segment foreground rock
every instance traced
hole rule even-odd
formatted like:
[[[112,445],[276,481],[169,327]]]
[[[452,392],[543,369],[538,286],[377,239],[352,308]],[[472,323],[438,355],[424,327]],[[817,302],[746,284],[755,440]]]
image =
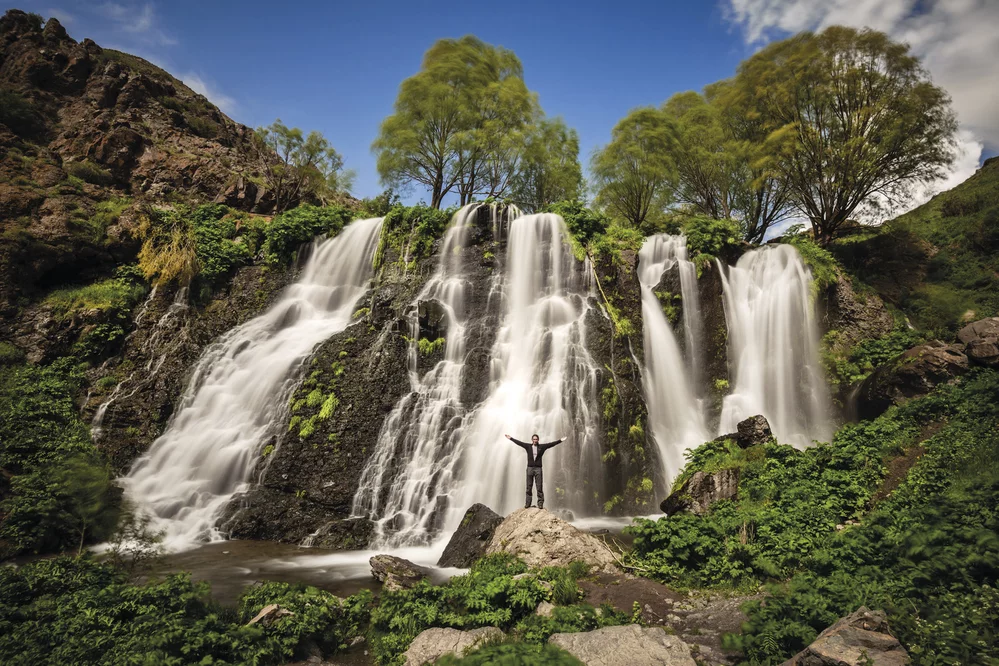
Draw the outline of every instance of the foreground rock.
[[[454,654],[459,656],[485,643],[501,640],[506,636],[501,630],[495,627],[485,627],[467,631],[463,631],[451,628],[431,628],[420,633],[412,642],[404,655],[405,661],[403,666],[421,666],[427,663],[433,663],[446,654]]]
[[[582,561],[594,568],[605,571],[614,571],[617,560],[615,554],[597,537],[583,532],[545,510],[532,508],[518,510],[508,516],[497,526],[485,553],[507,552],[514,554],[532,568],[548,566],[566,566],[575,561]]]
[[[940,341],[931,341],[908,350],[891,361],[879,367],[861,384],[857,402],[858,416],[862,419],[875,418],[893,405],[899,405],[913,398],[928,394],[937,386],[951,381],[968,372],[968,358],[963,352],[962,345],[946,344]]]
[[[783,666],[903,666],[909,662],[908,655],[897,639],[890,635],[885,615],[882,611],[872,611],[862,606],[852,614],[843,618],[821,633],[817,639],[804,650],[783,664]]]
[[[553,634],[549,642],[567,651],[588,666],[696,666],[688,645],[678,637],[669,635],[660,627],[643,628],[638,625],[607,627],[589,632]]]
[[[447,567],[467,568],[484,555],[496,528],[503,521],[502,517],[481,503],[477,503],[470,507],[465,513],[459,526],[451,537],[438,562],[438,566]]]
[[[993,317],[974,322],[961,329],[957,335],[959,340],[966,345],[965,352],[971,362],[988,367],[999,367],[999,317]]]
[[[748,448],[765,443],[773,439],[772,431],[768,421],[763,415],[756,415],[742,421],[737,424],[737,432],[723,435],[713,440],[718,441],[731,440],[735,441],[740,448]]]
[[[739,480],[739,468],[720,470],[714,473],[706,473],[698,471],[677,490],[659,504],[661,509],[668,517],[683,511],[688,511],[697,515],[704,515],[715,502],[728,499],[734,499],[738,496]]]
[[[429,576],[430,570],[402,558],[383,554],[370,557],[369,563],[372,570],[372,574],[378,581],[382,582],[385,590],[390,591],[397,591],[412,587]]]

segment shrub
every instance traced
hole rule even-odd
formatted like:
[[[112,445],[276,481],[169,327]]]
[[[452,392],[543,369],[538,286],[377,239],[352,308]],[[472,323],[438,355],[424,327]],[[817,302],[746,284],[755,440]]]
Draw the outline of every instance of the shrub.
[[[129,278],[117,277],[81,287],[59,289],[50,293],[45,299],[44,303],[51,308],[53,316],[61,320],[69,320],[85,311],[96,311],[115,319],[120,315],[126,315],[135,304],[139,302],[146,292],[145,286]]]
[[[557,202],[546,207],[544,211],[560,215],[565,221],[570,233],[578,243],[585,247],[596,235],[605,232],[610,223],[609,218],[604,214],[585,207],[583,203],[578,200]]]
[[[716,219],[699,215],[691,215],[680,218],[680,226],[687,239],[688,258],[698,266],[698,273],[704,265],[716,257],[723,256],[728,249],[738,246],[742,237],[738,222],[730,219]]]
[[[37,135],[43,128],[42,118],[34,103],[18,94],[9,90],[0,89],[0,124],[5,125],[16,134],[28,137]]]
[[[300,246],[313,240],[316,236],[325,235],[333,236],[339,233],[342,229],[353,217],[353,211],[342,206],[321,207],[310,205],[301,205],[275,217],[264,230],[265,239],[263,245],[264,253],[270,263],[286,263],[292,259]]]
[[[392,208],[384,218],[380,241],[373,262],[376,270],[383,264],[386,248],[392,248],[398,256],[400,262],[415,261],[430,255],[433,249],[434,241],[442,237],[450,219],[455,209],[439,210],[422,205],[408,207],[397,205]]]
[[[810,270],[812,275],[814,293],[837,282],[840,274],[839,264],[829,251],[821,247],[808,235],[799,232],[799,234],[786,236],[784,242],[796,248],[805,264]]]
[[[25,355],[23,351],[14,345],[4,341],[0,341],[0,366],[11,365],[16,365],[21,363],[25,360]]]
[[[219,124],[212,120],[192,115],[187,115],[184,120],[186,125],[191,129],[193,133],[202,138],[209,139],[214,139],[220,134],[221,128]]]
[[[107,170],[88,160],[70,162],[65,165],[65,170],[69,175],[80,179],[88,183],[101,186],[110,186],[114,181],[112,174]]]
[[[66,360],[48,367],[30,365],[0,368],[0,466],[8,476],[9,490],[0,503],[0,559],[21,553],[40,553],[64,550],[109,537],[117,519],[118,492],[111,482],[107,465],[91,443],[89,431],[80,419],[74,396],[82,381],[81,371]]]
[[[5,602],[0,609],[0,662],[14,666],[45,663],[110,665],[127,664],[281,664],[305,655],[305,647],[315,643],[333,651],[358,632],[371,596],[366,592],[341,601],[331,594],[310,587],[271,583],[251,588],[240,601],[238,610],[211,603],[207,583],[192,583],[188,574],[178,574],[142,586],[127,583],[123,572],[85,558],[75,560],[61,558],[35,562],[19,568],[0,568],[0,590]],[[270,626],[243,626],[266,603],[279,602],[297,614],[278,619]]]

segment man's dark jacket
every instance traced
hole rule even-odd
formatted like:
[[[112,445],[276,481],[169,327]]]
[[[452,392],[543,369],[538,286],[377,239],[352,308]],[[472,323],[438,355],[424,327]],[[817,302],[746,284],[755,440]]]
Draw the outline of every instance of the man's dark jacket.
[[[538,444],[538,453],[536,459],[533,450],[533,444],[529,442],[526,443],[511,437],[512,442],[526,450],[528,459],[528,467],[542,467],[542,458],[546,450],[553,447],[562,442],[562,440],[558,440],[548,443]]]

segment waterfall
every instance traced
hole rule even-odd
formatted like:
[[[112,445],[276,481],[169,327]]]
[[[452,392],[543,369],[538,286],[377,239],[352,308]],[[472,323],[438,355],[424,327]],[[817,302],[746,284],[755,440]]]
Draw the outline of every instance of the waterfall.
[[[297,370],[318,344],[350,325],[354,308],[367,291],[382,222],[381,218],[354,221],[335,238],[317,242],[301,276],[267,312],[235,328],[208,347],[199,360],[180,403],[163,434],[151,446],[148,452],[136,461],[124,482],[127,496],[152,517],[152,528],[166,532],[165,547],[176,551],[215,535],[213,522],[234,493],[244,490],[258,458],[258,448],[277,428],[298,376]]]
[[[502,515],[524,505],[526,459],[524,451],[504,438],[505,433],[526,441],[536,432],[543,442],[567,435],[569,440],[545,454],[545,501],[551,506],[587,513],[594,503],[594,495],[603,493],[596,400],[598,369],[586,349],[584,320],[590,307],[589,266],[574,259],[566,241],[567,233],[563,219],[551,213],[521,216],[509,224],[505,273],[501,287],[505,313],[491,352],[489,395],[467,419],[462,434],[460,471],[445,524],[453,529],[468,506],[480,501]]]
[[[127,377],[117,384],[107,399],[97,408],[91,424],[91,435],[96,442],[104,436],[104,423],[109,409],[114,403],[126,400],[151,385],[165,362],[187,339],[188,287],[181,287],[177,292],[172,303],[153,326],[149,334],[141,344],[138,351],[147,358],[145,364],[129,373]],[[139,328],[157,294],[158,288],[154,286],[147,299],[138,312],[134,323],[135,328],[126,339],[127,344],[140,329]]]
[[[450,492],[461,442],[461,420],[466,410],[460,399],[466,352],[466,333],[469,317],[467,291],[474,289],[465,270],[464,252],[480,206],[470,203],[455,214],[443,240],[436,271],[408,309],[409,343],[409,371],[413,391],[398,401],[382,426],[374,451],[362,475],[353,503],[352,514],[377,517],[375,542],[397,544],[425,543],[429,539],[444,508],[438,505],[439,498]],[[421,378],[417,374],[420,303],[434,301],[443,309],[446,321],[444,358]],[[492,210],[494,220],[497,213],[495,206]]]
[[[479,406],[461,404],[460,393],[466,353],[466,330],[474,313],[466,312],[468,282],[460,255],[475,206],[459,210],[445,237],[438,269],[418,300],[434,299],[443,306],[448,319],[444,359],[424,375],[412,394],[403,398],[387,418],[354,500],[353,514],[371,516],[377,523],[376,542],[380,547],[429,544],[443,531],[454,528],[467,506],[480,501],[503,514],[523,504],[525,453],[502,437],[507,432],[526,440],[534,431],[551,440],[565,434],[571,439],[547,455],[545,487],[552,505],[582,510],[591,503],[600,464],[595,413],[597,369],[585,349],[583,320],[588,309],[588,271],[572,257],[565,240],[564,222],[556,215],[523,215],[508,223],[507,270],[493,280],[488,299],[502,298],[505,313],[491,353],[489,395]],[[505,219],[492,207],[494,236],[502,236]]]
[[[831,434],[829,414],[830,400],[818,358],[819,334],[813,314],[811,291],[812,280],[797,251],[790,245],[781,244],[760,248],[744,254],[723,279],[724,304],[729,335],[729,356],[734,388],[723,400],[719,434],[734,432],[739,421],[755,414],[763,414],[768,420],[777,440],[800,447],[808,446],[813,440],[828,441]]]
[[[643,376],[650,431],[656,443],[665,484],[675,477],[685,464],[683,451],[700,445],[710,438],[705,424],[701,405],[694,388],[696,379],[700,375],[699,356],[702,328],[697,292],[696,269],[687,258],[686,237],[661,234],[647,238],[639,254],[639,270],[644,328],[645,372]],[[680,279],[687,360],[683,355],[655,290],[665,272],[676,266]]]

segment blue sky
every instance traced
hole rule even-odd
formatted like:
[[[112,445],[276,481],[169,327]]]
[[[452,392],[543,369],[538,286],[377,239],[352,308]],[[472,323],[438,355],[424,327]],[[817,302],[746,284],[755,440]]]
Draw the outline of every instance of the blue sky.
[[[438,38],[470,34],[514,50],[523,62],[526,81],[548,115],[560,115],[579,132],[584,166],[594,148],[607,141],[614,123],[633,107],[660,103],[675,92],[696,88],[733,74],[738,63],[767,40],[830,20],[825,8],[847,0],[720,0],[716,2],[615,1],[468,3],[416,2],[238,2],[177,0],[172,2],[85,2],[78,0],[24,0],[18,7],[59,18],[77,41],[89,36],[102,46],[124,50],[151,60],[206,95],[237,121],[255,127],[280,118],[287,124],[321,131],[344,156],[347,166],[356,170],[355,196],[371,196],[381,191],[370,146],[381,120],[389,114],[400,82],[418,70],[423,52]],[[787,5],[805,4],[818,13],[803,25],[786,25]],[[424,195],[418,190],[406,199],[417,200]],[[904,5],[915,0],[887,0]],[[873,14],[870,23],[884,19]]]

